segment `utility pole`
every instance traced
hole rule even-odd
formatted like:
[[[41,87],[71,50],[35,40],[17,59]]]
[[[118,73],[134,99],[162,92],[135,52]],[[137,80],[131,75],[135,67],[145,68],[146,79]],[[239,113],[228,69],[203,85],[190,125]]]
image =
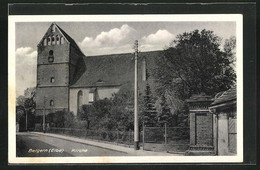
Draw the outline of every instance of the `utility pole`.
[[[138,117],[138,98],[137,100],[138,96],[138,39],[137,41],[136,39],[134,48],[135,50],[135,76],[134,93],[134,148],[135,150],[139,150],[139,134]]]
[[[43,119],[43,130],[44,134],[46,130],[45,127],[45,113],[46,107],[45,109],[46,101],[46,97],[44,95],[44,106]]]

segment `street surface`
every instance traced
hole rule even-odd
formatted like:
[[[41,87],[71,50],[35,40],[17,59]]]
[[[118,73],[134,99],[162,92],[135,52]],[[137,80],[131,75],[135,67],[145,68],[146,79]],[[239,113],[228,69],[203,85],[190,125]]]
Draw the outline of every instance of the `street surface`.
[[[126,153],[102,148],[93,146],[91,145],[83,144],[63,139],[55,138],[55,137],[23,132],[25,133],[17,133],[16,138],[16,153],[17,157],[59,157],[82,156],[125,156],[128,154]]]

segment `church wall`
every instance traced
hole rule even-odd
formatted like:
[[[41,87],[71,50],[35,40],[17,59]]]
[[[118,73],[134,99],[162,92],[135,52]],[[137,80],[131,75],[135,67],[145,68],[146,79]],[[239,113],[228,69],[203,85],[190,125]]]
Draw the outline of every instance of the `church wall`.
[[[75,88],[71,89],[70,90],[70,96],[69,103],[70,101],[69,105],[70,107],[69,109],[76,117],[77,113],[77,102],[78,92],[81,90],[83,94],[83,98],[82,103],[84,104],[88,104],[88,99],[90,88],[78,88],[74,89]]]
[[[48,87],[46,88],[37,88],[36,102],[36,106],[37,110],[40,110],[44,109],[45,108],[47,110],[55,110],[59,109],[63,110],[64,109],[68,109],[68,87]],[[51,100],[53,100],[53,105],[50,104]],[[44,99],[45,97],[45,101],[44,103]],[[37,112],[40,113],[39,111]]]
[[[62,110],[68,110],[68,99],[69,93],[68,89],[69,83],[69,66],[70,44],[64,40],[64,36],[55,28],[54,32],[49,29],[43,38],[41,42],[38,46],[37,67],[37,83],[36,106],[36,114],[40,116],[43,112],[43,108],[45,110],[45,114]],[[51,42],[48,43],[47,39],[51,39]],[[50,104],[51,100],[54,101],[52,105]],[[45,99],[45,109],[44,106],[44,97]],[[50,60],[51,57],[54,60]]]
[[[76,117],[77,113],[77,109],[78,105],[77,106],[78,98],[78,92],[81,90],[83,94],[83,98],[82,103],[85,104],[89,104],[89,93],[92,88],[71,88],[70,91],[70,101],[69,105],[70,107],[69,109]],[[96,95],[97,99],[111,98],[113,94],[118,92],[120,88],[121,87],[98,87],[96,91],[97,94]]]
[[[69,65],[67,64],[54,64],[50,65],[38,65],[38,79],[37,83],[39,87],[42,86],[67,86],[69,83],[68,77],[69,71]],[[51,82],[51,78],[55,79],[54,80],[54,82]]]
[[[39,47],[38,50],[38,56],[37,63],[40,64],[49,64],[48,59],[50,50],[52,50],[53,51],[54,61],[53,63],[60,63],[69,62],[69,44],[65,43],[63,44],[57,45],[43,46]]]

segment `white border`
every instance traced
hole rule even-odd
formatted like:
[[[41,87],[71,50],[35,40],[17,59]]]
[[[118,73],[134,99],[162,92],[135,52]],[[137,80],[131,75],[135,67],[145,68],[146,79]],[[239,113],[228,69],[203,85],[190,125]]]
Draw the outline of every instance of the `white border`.
[[[8,145],[8,157],[9,163],[20,163],[24,164],[37,163],[200,163],[235,162],[243,162],[243,16],[240,14],[199,14],[175,15],[169,14],[171,15],[42,15],[34,16],[30,15],[16,16],[12,15],[8,17]],[[205,21],[203,22],[218,21],[231,21],[236,22],[237,54],[236,66],[237,74],[237,156],[138,156],[110,157],[43,157],[27,158],[16,157],[16,147],[15,108],[16,104],[15,83],[15,23],[18,22],[179,22],[186,21],[191,22]]]

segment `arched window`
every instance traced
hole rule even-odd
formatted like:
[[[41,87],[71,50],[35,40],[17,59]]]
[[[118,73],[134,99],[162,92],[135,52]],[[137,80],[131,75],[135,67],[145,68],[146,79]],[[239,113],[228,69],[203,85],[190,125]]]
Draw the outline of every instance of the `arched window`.
[[[59,44],[64,44],[64,37],[61,37],[60,39],[61,43]]]
[[[47,39],[44,39],[43,41],[43,45],[46,46],[47,44]]]
[[[49,36],[47,39],[47,45],[51,45],[51,38]]]
[[[55,37],[53,36],[51,40],[53,46],[54,44],[55,46]]]
[[[49,53],[48,61],[51,63],[55,61],[54,60],[53,50],[50,50]]]
[[[54,101],[52,100],[50,100],[50,106],[54,106]]]
[[[52,83],[56,82],[55,81],[54,77],[51,77],[50,82]]]
[[[83,92],[80,90],[77,95],[77,108],[78,112],[80,112],[82,108],[82,104],[83,100],[82,102],[83,98]]]
[[[58,35],[56,35],[56,44],[60,44],[60,39]]]
[[[53,55],[53,50],[50,50],[49,53],[49,55]]]

